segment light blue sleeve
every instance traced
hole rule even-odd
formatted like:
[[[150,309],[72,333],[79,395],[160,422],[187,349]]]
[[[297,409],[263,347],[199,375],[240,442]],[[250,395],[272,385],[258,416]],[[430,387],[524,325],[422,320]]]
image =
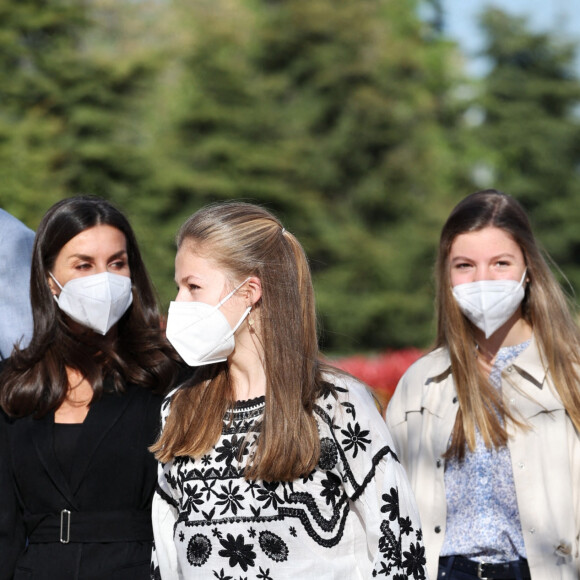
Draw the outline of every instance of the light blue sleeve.
[[[31,257],[34,238],[34,232],[4,210],[0,209],[0,359],[8,358],[12,351],[13,345],[19,341],[21,347],[27,346],[31,338],[33,325],[29,294]]]

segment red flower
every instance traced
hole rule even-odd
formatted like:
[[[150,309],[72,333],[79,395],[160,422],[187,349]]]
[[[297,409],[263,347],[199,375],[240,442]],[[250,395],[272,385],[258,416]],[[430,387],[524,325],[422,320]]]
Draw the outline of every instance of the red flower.
[[[372,388],[384,405],[393,393],[398,382],[409,366],[424,354],[422,350],[414,348],[408,348],[395,351],[390,351],[374,357],[367,357],[360,355],[348,357],[334,361],[335,366],[351,374]]]

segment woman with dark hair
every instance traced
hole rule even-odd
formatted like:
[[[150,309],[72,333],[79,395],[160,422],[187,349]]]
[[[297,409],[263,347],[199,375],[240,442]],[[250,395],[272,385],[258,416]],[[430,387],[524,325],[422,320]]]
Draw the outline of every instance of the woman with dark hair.
[[[513,198],[493,189],[470,194],[454,208],[442,230],[436,269],[438,326],[436,348],[412,366],[402,378],[387,409],[387,420],[416,495],[424,530],[429,575],[441,579],[495,578],[578,579],[580,571],[579,546],[580,524],[580,332],[564,295],[542,255],[522,206]]]
[[[161,463],[153,510],[155,544],[153,577],[167,579],[248,578],[276,580],[302,578],[330,579],[383,577],[424,579],[424,553],[414,501],[406,477],[394,453],[391,438],[369,392],[361,383],[319,362],[313,287],[306,257],[297,239],[271,214],[259,206],[235,202],[208,206],[189,218],[178,233],[175,277],[179,293],[169,309],[166,335],[187,363],[197,367],[191,379],[171,394],[162,410],[164,429],[153,449]]]
[[[33,337],[27,349],[15,348],[0,377],[0,403],[6,415],[0,425],[0,494],[2,505],[0,520],[0,578],[69,579],[148,579],[152,536],[150,509],[156,477],[156,464],[147,447],[158,437],[158,418],[162,393],[172,386],[178,369],[173,351],[161,335],[156,299],[133,232],[125,216],[107,201],[93,197],[76,197],[57,202],[44,216],[35,235],[31,272],[31,301],[34,323]]]

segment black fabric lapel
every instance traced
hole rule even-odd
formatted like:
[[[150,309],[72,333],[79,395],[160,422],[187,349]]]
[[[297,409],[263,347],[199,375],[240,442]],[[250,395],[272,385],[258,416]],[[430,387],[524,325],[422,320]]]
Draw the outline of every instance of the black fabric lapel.
[[[122,416],[137,389],[128,389],[123,395],[112,393],[106,393],[97,401],[92,404],[83,425],[75,455],[75,459],[72,470],[70,485],[73,494],[76,494],[94,455],[109,431]]]
[[[59,465],[54,449],[54,413],[51,412],[41,419],[31,419],[32,438],[41,462],[49,477],[69,505],[74,508],[78,508],[74,495],[68,482]]]

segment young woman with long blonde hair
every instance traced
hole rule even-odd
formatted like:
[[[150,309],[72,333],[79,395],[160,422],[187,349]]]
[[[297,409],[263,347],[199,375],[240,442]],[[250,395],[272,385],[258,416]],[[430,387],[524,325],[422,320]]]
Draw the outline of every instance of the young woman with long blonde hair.
[[[470,194],[454,208],[442,230],[436,269],[438,327],[436,348],[412,366],[402,378],[387,409],[387,421],[416,495],[424,530],[428,572],[432,578],[449,579],[489,578],[578,579],[579,573],[580,496],[580,333],[566,299],[540,251],[524,209],[515,199],[493,189]]]
[[[187,363],[197,368],[192,378],[169,397],[164,407],[162,435],[153,448],[160,462],[159,481],[153,512],[155,543],[153,574],[156,579],[258,578],[262,580],[372,578],[424,578],[424,552],[415,506],[405,475],[393,451],[391,438],[368,390],[357,381],[319,362],[313,289],[307,259],[297,239],[270,213],[259,206],[235,202],[207,206],[188,219],[179,232],[176,265],[177,299],[170,305],[166,335]]]

